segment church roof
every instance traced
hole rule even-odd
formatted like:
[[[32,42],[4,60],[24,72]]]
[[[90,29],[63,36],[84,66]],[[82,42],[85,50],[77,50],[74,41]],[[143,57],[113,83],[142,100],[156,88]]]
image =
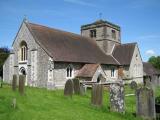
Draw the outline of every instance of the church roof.
[[[133,55],[135,48],[135,47],[137,43],[130,43],[126,44],[123,44],[115,46],[115,47],[112,54],[115,59],[122,65],[130,65]]]
[[[143,68],[145,75],[150,76],[155,75],[159,75],[160,73],[160,71],[155,68],[152,64],[147,62],[143,62]]]
[[[92,63],[109,64],[118,65],[118,63],[114,60],[112,56],[109,55],[105,55],[97,45],[96,42],[92,39],[85,37],[83,37],[80,35],[55,29],[40,25],[27,22],[25,22],[28,28],[36,41],[54,60],[54,61],[65,62],[77,62],[88,63]]]
[[[78,72],[77,76],[75,77],[93,77],[93,75],[94,75],[96,71],[99,66],[99,64],[85,64]]]

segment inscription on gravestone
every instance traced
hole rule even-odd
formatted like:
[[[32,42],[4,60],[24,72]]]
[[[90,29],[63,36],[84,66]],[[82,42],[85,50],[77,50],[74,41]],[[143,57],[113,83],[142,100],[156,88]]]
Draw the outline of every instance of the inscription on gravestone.
[[[136,97],[137,101],[136,99],[137,111],[137,115],[143,117],[145,119],[154,119],[155,117],[155,103],[154,92],[151,88],[143,87],[136,90]]]
[[[111,83],[110,86],[110,99],[111,111],[122,112],[124,112],[124,86],[122,82],[118,82],[120,83]]]
[[[74,88],[73,87],[73,81],[69,79],[69,80],[66,81],[65,86],[64,92],[64,96],[68,96],[72,97]]]

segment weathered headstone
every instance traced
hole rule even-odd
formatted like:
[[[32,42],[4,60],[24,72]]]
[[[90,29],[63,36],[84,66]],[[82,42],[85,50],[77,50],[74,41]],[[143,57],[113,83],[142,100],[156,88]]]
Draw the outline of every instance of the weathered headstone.
[[[25,82],[25,76],[23,75],[19,75],[19,93],[22,95],[24,95]]]
[[[15,91],[17,86],[17,75],[13,75],[12,86],[12,90]]]
[[[74,89],[73,86],[73,81],[69,79],[69,80],[66,81],[65,86],[64,92],[64,96],[68,96],[72,97]]]
[[[119,83],[111,83],[110,86],[110,102],[111,108],[110,106],[111,110],[111,111],[120,112],[124,112],[124,86],[122,82],[117,82]]]
[[[151,88],[145,87],[143,87],[136,90],[136,97],[137,101],[136,99],[137,111],[137,115],[140,116],[145,119],[155,119],[155,114],[156,116],[155,111],[155,101],[154,92]]]
[[[0,88],[2,88],[3,82],[1,75],[0,78]]]
[[[97,106],[102,106],[103,102],[103,85],[99,84],[93,84],[92,86],[91,99],[91,104]]]
[[[74,91],[75,94],[80,94],[80,83],[78,79],[73,79]]]
[[[136,89],[137,87],[137,83],[134,81],[133,80],[130,84],[130,88],[132,89]]]
[[[80,87],[80,95],[85,95],[86,89],[85,84],[82,84],[81,82]]]

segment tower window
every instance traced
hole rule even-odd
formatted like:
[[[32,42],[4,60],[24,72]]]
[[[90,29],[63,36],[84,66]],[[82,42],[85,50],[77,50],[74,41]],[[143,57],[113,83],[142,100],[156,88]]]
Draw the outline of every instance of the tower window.
[[[90,30],[90,37],[92,38],[96,38],[96,29],[92,30]]]
[[[114,30],[110,31],[112,32],[111,35],[112,33],[112,38],[115,39],[116,39],[116,31]]]

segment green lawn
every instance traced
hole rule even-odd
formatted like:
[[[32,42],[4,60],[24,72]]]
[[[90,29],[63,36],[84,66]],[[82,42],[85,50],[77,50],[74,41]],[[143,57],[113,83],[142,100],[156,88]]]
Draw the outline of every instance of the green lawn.
[[[90,90],[88,90],[86,95],[82,96],[74,95],[71,100],[71,98],[65,97],[63,95],[63,90],[49,91],[45,89],[33,88],[27,87],[25,92],[26,92],[24,96],[20,96],[18,92],[19,91],[13,92],[10,87],[11,86],[5,85],[4,84],[3,88],[0,88],[0,120],[140,120],[140,118],[137,118],[132,114],[135,113],[135,97],[133,96],[125,97],[125,102],[126,110],[125,114],[119,113],[110,112],[108,108],[109,106],[109,95],[107,90],[105,90],[104,95],[104,104],[102,108],[98,108],[94,107],[90,104]],[[11,107],[12,99],[15,97],[17,100],[17,108],[15,109]],[[126,89],[126,94],[129,93],[134,93],[134,91],[130,90],[127,86]]]

